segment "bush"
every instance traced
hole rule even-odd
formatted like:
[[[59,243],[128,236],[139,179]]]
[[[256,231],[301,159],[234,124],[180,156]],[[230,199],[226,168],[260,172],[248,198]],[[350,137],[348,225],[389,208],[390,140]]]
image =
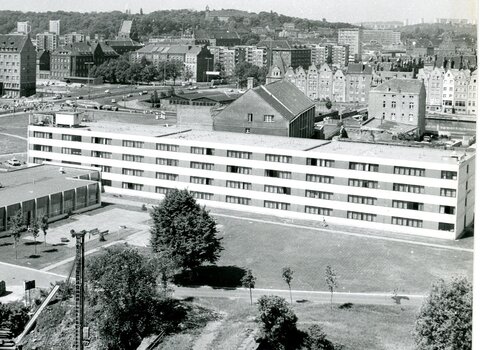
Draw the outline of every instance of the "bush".
[[[20,302],[12,302],[14,303],[0,304],[0,328],[8,328],[12,332],[14,336],[18,336],[23,330],[25,326],[29,319],[28,313],[29,309]]]

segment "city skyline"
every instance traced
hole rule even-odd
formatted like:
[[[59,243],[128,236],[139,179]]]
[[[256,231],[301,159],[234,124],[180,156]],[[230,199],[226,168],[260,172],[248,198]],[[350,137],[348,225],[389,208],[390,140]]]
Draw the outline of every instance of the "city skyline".
[[[207,5],[212,9],[233,8],[252,12],[271,11],[290,16],[320,20],[324,18],[331,22],[343,22],[356,23],[366,21],[404,21],[408,19],[410,23],[419,23],[423,18],[425,22],[433,22],[437,18],[464,18],[477,21],[478,13],[478,1],[474,0],[427,0],[419,3],[414,0],[406,0],[402,2],[402,6],[392,6],[392,2],[388,0],[364,1],[342,0],[334,2],[320,3],[313,4],[306,0],[299,0],[295,2],[296,6],[292,8],[291,3],[284,1],[279,2],[271,0],[254,1],[250,0],[241,0],[233,3],[222,0],[213,0],[194,2],[187,0],[163,0],[160,6],[155,0],[143,0],[132,3],[127,1],[123,2],[112,0],[106,0],[101,2],[89,0],[83,1],[83,7],[79,7],[77,2],[69,1],[60,2],[52,0],[25,0],[20,3],[0,0],[0,10],[39,11],[43,12],[61,10],[66,11],[85,12],[124,11],[128,8],[134,13],[138,13],[142,9],[144,13],[160,10],[189,8],[187,9],[204,10]]]

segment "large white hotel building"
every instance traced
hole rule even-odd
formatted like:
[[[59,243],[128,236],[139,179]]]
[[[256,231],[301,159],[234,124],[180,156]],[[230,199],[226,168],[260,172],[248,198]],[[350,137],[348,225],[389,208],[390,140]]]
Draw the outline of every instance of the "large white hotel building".
[[[474,187],[475,149],[456,151],[439,149],[341,141],[330,141],[223,132],[182,130],[174,127],[151,126],[99,121],[71,128],[42,125],[29,125],[28,158],[30,163],[49,161],[101,168],[103,185],[105,192],[160,199],[172,188],[188,188],[200,202],[209,206],[295,218],[319,220],[329,223],[456,240],[474,219]]]

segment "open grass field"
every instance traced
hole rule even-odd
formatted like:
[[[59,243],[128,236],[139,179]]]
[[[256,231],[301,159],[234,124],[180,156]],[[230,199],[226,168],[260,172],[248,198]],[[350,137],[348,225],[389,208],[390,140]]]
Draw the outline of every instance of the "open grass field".
[[[14,135],[19,136],[25,138],[27,137],[27,129],[28,117],[25,113],[21,115],[9,116],[0,116],[0,154],[7,154],[23,152],[27,152],[27,141],[10,135]]]

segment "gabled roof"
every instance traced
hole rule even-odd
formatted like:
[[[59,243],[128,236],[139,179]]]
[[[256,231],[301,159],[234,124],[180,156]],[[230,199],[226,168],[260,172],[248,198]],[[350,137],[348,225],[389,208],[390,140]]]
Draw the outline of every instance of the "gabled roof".
[[[201,52],[202,48],[201,46],[187,45],[169,45],[152,43],[145,46],[136,51],[138,53],[143,54],[141,53],[148,54],[152,53],[165,54],[172,54],[170,55],[179,54],[197,54]]]
[[[281,80],[270,84],[258,87],[252,90],[256,93],[270,105],[280,113],[283,117],[289,121],[293,120],[300,114],[310,108],[314,107],[315,104],[293,84],[285,80]]]
[[[387,92],[410,93],[419,94],[423,86],[423,82],[419,80],[415,79],[391,79],[372,89],[374,91]]]
[[[73,43],[58,47],[54,52],[55,53],[63,52],[67,52],[72,55],[92,55],[92,51],[91,47],[87,43],[81,42],[76,42],[74,43]]]
[[[20,52],[23,48],[28,38],[28,36],[24,35],[13,34],[10,34],[6,35],[0,35],[0,51],[15,51]]]

